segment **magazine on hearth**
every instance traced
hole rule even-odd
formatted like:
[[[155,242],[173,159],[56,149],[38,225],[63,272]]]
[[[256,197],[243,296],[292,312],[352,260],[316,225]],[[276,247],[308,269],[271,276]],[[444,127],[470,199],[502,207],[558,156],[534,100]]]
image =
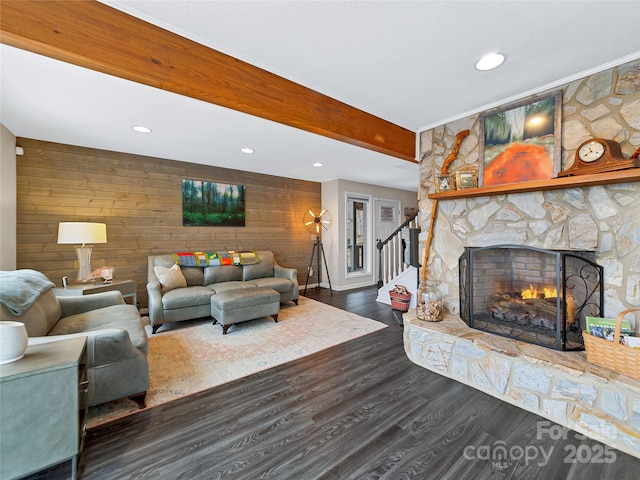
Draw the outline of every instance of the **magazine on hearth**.
[[[639,350],[640,350],[640,337],[635,337],[627,335],[626,334],[621,342],[623,341],[625,345],[634,349]]]
[[[603,318],[586,316],[585,319],[587,333],[613,342],[616,323],[616,319]],[[625,343],[625,337],[632,337],[635,335],[631,324],[628,320],[623,320],[621,324],[621,343]]]

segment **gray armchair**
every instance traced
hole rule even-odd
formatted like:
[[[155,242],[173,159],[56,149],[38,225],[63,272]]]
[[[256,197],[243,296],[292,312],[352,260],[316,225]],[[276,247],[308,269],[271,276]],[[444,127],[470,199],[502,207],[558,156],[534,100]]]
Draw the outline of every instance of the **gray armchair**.
[[[90,406],[96,405],[127,396],[144,409],[146,392],[149,382],[147,356],[148,350],[148,339],[139,312],[135,306],[126,304],[120,292],[108,292],[85,296],[57,297],[50,288],[41,293],[25,312],[17,315],[0,303],[0,319],[23,322],[32,343],[43,343],[76,336],[87,336],[87,370],[89,383],[88,402]],[[2,290],[11,288],[11,282],[4,276]]]

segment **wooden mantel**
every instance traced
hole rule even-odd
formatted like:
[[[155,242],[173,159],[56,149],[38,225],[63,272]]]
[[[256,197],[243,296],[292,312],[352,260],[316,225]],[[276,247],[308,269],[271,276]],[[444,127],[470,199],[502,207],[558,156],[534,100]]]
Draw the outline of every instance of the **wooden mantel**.
[[[554,178],[552,179],[526,182],[513,184],[448,191],[429,194],[427,198],[443,200],[497,195],[501,195],[541,191],[576,188],[613,184],[636,182],[640,181],[640,168],[631,168],[633,169],[622,170],[611,172]]]
[[[0,41],[4,44],[125,79],[253,115],[415,163],[415,133],[409,130],[279,76],[180,36],[96,1],[50,0],[46,1],[2,0],[0,4]]]

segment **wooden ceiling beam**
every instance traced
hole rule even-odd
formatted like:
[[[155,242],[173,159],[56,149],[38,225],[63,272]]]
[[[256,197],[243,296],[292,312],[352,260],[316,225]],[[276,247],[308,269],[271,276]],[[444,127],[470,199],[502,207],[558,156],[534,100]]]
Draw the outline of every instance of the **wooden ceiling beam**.
[[[90,69],[232,109],[406,160],[415,162],[415,133],[325,95],[148,23],[95,1],[25,1],[3,0],[0,4],[0,41],[8,45]]]

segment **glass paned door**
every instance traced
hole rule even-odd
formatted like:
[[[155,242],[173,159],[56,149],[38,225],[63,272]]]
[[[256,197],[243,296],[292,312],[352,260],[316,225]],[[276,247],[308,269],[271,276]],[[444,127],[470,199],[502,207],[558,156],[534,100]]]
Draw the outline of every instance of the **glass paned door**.
[[[360,197],[348,195],[347,200],[346,250],[347,258],[347,273],[363,272],[367,272],[369,268],[368,255],[370,248],[369,215],[369,199]]]

